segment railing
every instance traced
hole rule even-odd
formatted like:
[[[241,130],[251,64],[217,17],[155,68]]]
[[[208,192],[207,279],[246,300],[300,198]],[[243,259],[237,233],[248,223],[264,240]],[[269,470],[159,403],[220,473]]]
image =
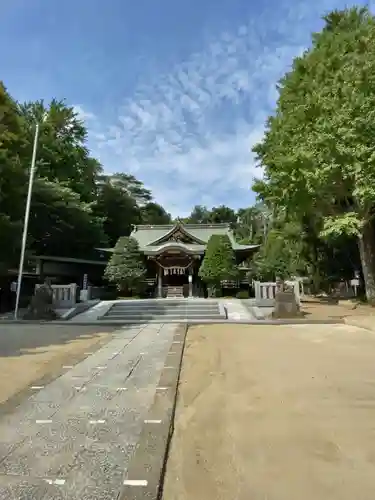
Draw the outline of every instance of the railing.
[[[68,285],[52,285],[53,295],[53,306],[56,308],[69,308],[74,307],[77,301],[77,283],[73,283]],[[37,284],[35,288],[38,288],[42,285]]]
[[[275,299],[277,291],[277,282],[264,282],[254,281],[254,286],[256,305],[262,307],[272,307],[275,303]],[[296,298],[297,304],[300,304],[301,300],[301,285],[300,281],[284,281],[285,285],[292,287]]]

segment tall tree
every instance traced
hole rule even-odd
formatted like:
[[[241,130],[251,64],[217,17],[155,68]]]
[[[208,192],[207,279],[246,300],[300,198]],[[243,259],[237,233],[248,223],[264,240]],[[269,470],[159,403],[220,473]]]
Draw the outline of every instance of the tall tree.
[[[312,48],[295,60],[292,69],[280,82],[276,114],[269,118],[264,139],[253,149],[265,170],[264,182],[259,182],[253,187],[263,199],[282,207],[299,218],[315,214],[323,220],[322,234],[327,237],[343,234],[357,236],[367,297],[370,302],[375,302],[375,287],[373,225],[375,198],[375,144],[373,139],[375,130],[375,20],[367,9],[352,8],[344,11],[335,11],[325,17],[325,25],[322,31],[313,35]]]
[[[137,240],[131,237],[121,237],[116,244],[112,255],[105,271],[105,276],[111,283],[115,284],[119,291],[130,292],[140,292],[146,274],[146,270],[143,256],[140,251]]]
[[[28,246],[34,254],[88,258],[92,255],[96,246],[106,246],[108,242],[103,229],[103,222],[101,218],[94,215],[92,204],[85,203],[80,199],[80,195],[68,187],[60,183],[38,178],[35,180],[30,214]]]
[[[264,243],[255,257],[253,264],[254,273],[257,277],[266,281],[274,281],[278,276],[282,279],[287,279],[297,275],[304,275],[306,270],[306,262],[303,257],[303,242],[301,238],[301,225],[295,222],[285,222],[270,230]]]
[[[3,243],[0,247],[0,268],[6,268],[17,261],[22,227],[21,221],[23,216],[24,198],[26,191],[26,174],[23,161],[27,142],[24,133],[24,124],[17,105],[8,93],[4,85],[0,81],[0,238]]]
[[[171,223],[171,216],[162,206],[155,202],[150,201],[141,207],[141,216],[142,224],[158,225],[169,224]]]
[[[84,124],[79,118],[74,108],[69,106],[63,101],[52,100],[48,106],[42,101],[30,102],[20,105],[20,111],[24,119],[26,133],[28,137],[28,148],[27,155],[31,158],[35,125],[37,121],[41,124],[40,134],[38,142],[37,168],[38,176],[53,182],[61,182],[79,194],[84,202],[92,202],[95,196],[96,182],[97,177],[101,171],[101,166],[99,162],[90,156],[86,145],[87,131]]]
[[[130,197],[134,199],[138,206],[142,206],[152,201],[152,195],[150,191],[144,186],[143,182],[136,179],[133,175],[125,173],[117,173],[107,176],[110,180],[111,184],[119,188],[122,192],[127,193]]]
[[[207,223],[209,222],[210,212],[207,207],[200,205],[195,205],[190,215],[182,220],[185,221],[183,222],[190,224],[202,224]]]
[[[231,243],[227,235],[212,235],[208,241],[205,255],[199,270],[199,275],[204,282],[214,291],[220,286],[222,280],[237,280],[239,273]]]
[[[102,176],[97,188],[97,196],[94,208],[94,213],[99,217],[103,219],[104,230],[108,239],[109,244],[112,248],[121,236],[129,236],[131,232],[133,225],[141,223],[141,211],[134,198],[116,182],[111,182],[111,176]]]
[[[237,221],[235,225],[235,234],[237,239],[244,244],[258,244],[265,240],[265,238],[272,224],[272,218],[271,213],[267,208],[260,204],[243,209],[239,209],[237,213]]]
[[[214,223],[226,223],[230,224],[234,226],[237,220],[237,215],[235,211],[231,208],[224,205],[220,205],[220,206],[212,208],[210,214],[209,218],[209,222]]]

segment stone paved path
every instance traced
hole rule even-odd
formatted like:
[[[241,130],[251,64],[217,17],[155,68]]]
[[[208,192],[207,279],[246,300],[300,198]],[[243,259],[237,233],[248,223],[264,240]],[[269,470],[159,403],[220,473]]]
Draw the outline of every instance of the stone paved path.
[[[161,373],[177,325],[152,324],[119,329],[112,341],[74,367],[66,367],[66,373],[45,387],[31,389],[35,393],[11,414],[0,419],[0,500],[41,500],[67,499],[93,500],[116,499],[122,485],[127,466],[134,450],[148,410],[152,403]]]
[[[256,319],[252,314],[250,309],[245,306],[241,300],[235,298],[231,299],[218,299],[223,303],[227,309],[228,313],[228,319],[234,321],[248,320],[252,320]]]

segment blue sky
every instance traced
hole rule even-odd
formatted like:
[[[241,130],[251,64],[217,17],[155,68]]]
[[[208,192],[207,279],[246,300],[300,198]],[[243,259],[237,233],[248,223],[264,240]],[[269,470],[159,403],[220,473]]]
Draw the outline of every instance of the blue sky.
[[[122,171],[131,172],[151,189],[156,200],[163,205],[174,215],[186,215],[196,203],[211,206],[225,204],[237,208],[251,205],[255,201],[251,186],[254,175],[261,175],[251,152],[252,145],[261,139],[266,118],[274,109],[276,98],[275,84],[290,66],[293,59],[309,45],[311,32],[320,29],[322,15],[330,10],[355,4],[338,0],[266,0],[262,3],[248,0],[65,0],[0,0],[2,23],[0,33],[0,75],[11,94],[19,100],[65,98],[84,118],[89,131],[89,146],[108,172]]]

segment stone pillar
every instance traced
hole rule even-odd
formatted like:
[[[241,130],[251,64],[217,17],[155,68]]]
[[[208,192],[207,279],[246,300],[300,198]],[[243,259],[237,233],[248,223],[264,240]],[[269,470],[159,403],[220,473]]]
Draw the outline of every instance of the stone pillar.
[[[192,271],[192,267],[189,267],[189,273],[188,277],[189,287],[189,298],[192,298],[193,294],[193,280]]]
[[[158,294],[157,294],[159,298],[162,298],[163,294],[162,293],[162,268],[163,267],[159,266],[158,284]]]

